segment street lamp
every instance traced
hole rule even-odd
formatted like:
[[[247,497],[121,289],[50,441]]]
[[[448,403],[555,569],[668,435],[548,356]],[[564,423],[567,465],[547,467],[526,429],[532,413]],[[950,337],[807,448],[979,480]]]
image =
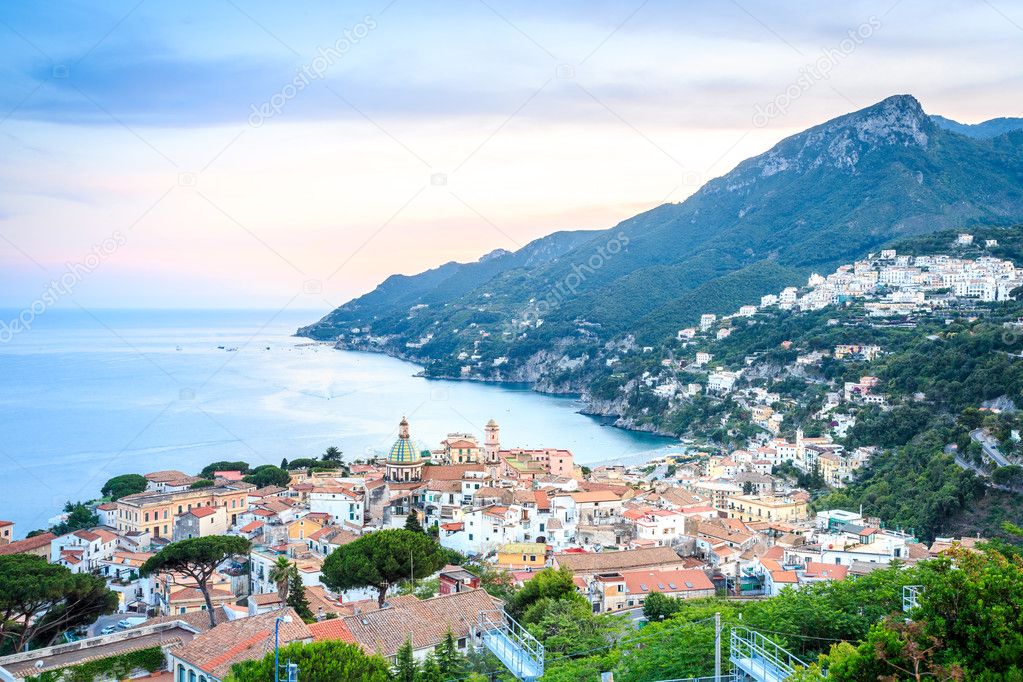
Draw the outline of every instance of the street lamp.
[[[274,634],[274,678],[275,682],[280,682],[279,669],[279,625],[282,623],[291,623],[292,619],[290,615],[286,614],[275,619]]]

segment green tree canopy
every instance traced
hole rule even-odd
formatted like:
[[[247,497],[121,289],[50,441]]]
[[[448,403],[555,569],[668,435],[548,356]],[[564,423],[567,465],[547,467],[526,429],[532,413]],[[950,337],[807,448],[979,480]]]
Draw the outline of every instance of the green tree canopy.
[[[315,618],[310,606],[300,574],[296,567],[292,566],[290,573],[290,584],[287,597],[287,604],[292,607],[301,618],[307,622],[313,622]]]
[[[249,471],[249,463],[242,461],[218,461],[209,464],[200,471],[199,476],[205,479],[212,479],[215,471],[239,471],[244,474]]]
[[[276,561],[271,567],[268,576],[269,580],[274,583],[277,588],[278,595],[282,603],[287,603],[291,584],[291,577],[293,572],[296,572],[296,568],[286,556],[281,555],[277,557]]]
[[[330,446],[325,451],[321,457],[323,462],[328,462],[339,463],[342,461],[343,455],[342,451],[338,448],[334,446]]]
[[[146,489],[148,481],[144,476],[137,474],[125,474],[111,478],[105,483],[101,489],[101,494],[115,501],[127,495],[143,492]]]
[[[107,589],[105,580],[85,573],[75,574],[65,567],[47,562],[45,558],[27,554],[0,555],[0,651],[9,653],[21,650],[28,643],[43,646],[48,645],[65,630],[93,622],[98,616],[114,612],[118,602],[116,594]]]
[[[424,533],[425,531],[419,520],[418,516],[415,511],[411,511],[407,516],[405,521],[404,528],[413,532]]]
[[[320,465],[322,463],[316,458],[296,458],[288,462],[287,469],[291,470],[312,468]]]
[[[619,639],[626,631],[625,617],[613,614],[594,614],[592,608],[586,599],[567,598],[557,599],[543,598],[533,604],[526,612],[527,627],[533,635],[543,642],[547,651],[553,654],[574,655],[610,645]]]
[[[668,618],[678,611],[680,607],[679,600],[666,596],[659,592],[653,592],[646,597],[643,606],[643,612],[645,617],[650,621],[656,622]]]
[[[581,600],[585,603],[589,602],[577,592],[571,571],[565,568],[557,569],[545,568],[534,575],[530,580],[526,581],[522,588],[513,594],[506,607],[509,613],[515,618],[527,622],[529,618],[529,609],[543,600]]]
[[[208,582],[218,566],[232,556],[248,554],[251,544],[247,539],[235,536],[226,536],[214,535],[183,540],[169,544],[144,563],[140,570],[141,576],[148,576],[159,571],[176,571],[192,578],[205,599],[211,627],[215,626],[215,618],[212,602],[209,595]]]
[[[99,518],[95,510],[81,502],[72,502],[68,501],[64,507],[64,512],[68,514],[67,519],[57,524],[50,529],[56,535],[64,535],[79,530],[90,528],[99,524]]]
[[[286,487],[290,482],[290,476],[288,472],[276,466],[267,464],[268,465],[262,465],[253,470],[247,475],[243,477],[244,481],[255,485],[260,488],[270,486]]]
[[[379,654],[367,655],[359,646],[335,640],[326,640],[309,644],[294,642],[280,648],[279,657],[282,662],[289,661],[298,665],[302,682],[392,682],[389,664]],[[235,664],[227,678],[227,682],[266,682],[274,679],[274,654],[271,650],[262,659]]]
[[[414,657],[411,639],[407,638],[398,650],[395,657],[395,671],[394,678],[395,682],[416,682],[419,675],[420,669],[418,664]]]
[[[378,590],[378,603],[383,607],[389,587],[401,581],[411,579],[414,574],[424,576],[434,573],[446,564],[448,555],[438,543],[426,534],[413,532],[405,529],[388,529],[370,533],[336,549],[324,561],[321,580],[330,588],[341,591],[361,587],[371,587]]]

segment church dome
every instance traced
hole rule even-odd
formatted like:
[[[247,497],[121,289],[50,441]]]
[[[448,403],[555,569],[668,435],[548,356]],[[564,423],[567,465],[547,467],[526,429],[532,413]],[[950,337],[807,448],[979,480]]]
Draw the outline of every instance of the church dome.
[[[409,435],[408,424],[407,420],[403,417],[399,427],[399,437],[392,446],[387,457],[387,462],[393,464],[415,464],[421,462],[421,456],[419,452],[413,444]]]

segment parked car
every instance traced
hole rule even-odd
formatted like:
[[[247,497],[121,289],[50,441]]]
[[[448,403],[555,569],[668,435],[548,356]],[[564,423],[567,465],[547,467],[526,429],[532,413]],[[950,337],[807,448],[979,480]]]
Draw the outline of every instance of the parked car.
[[[105,635],[111,634],[111,633],[115,632],[117,628],[113,624],[105,627],[100,630],[100,634]]]
[[[119,629],[126,629],[142,624],[146,619],[143,617],[131,617],[120,620],[115,626]]]

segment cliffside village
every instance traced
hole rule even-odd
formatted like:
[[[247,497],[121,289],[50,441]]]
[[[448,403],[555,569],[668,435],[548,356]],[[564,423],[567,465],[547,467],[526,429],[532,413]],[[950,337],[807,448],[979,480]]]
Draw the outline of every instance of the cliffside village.
[[[749,447],[763,446],[788,453],[790,446],[768,443],[782,430],[784,401],[778,393],[752,385],[758,374],[758,355],[750,355],[728,366],[715,359],[714,344],[729,337],[741,324],[753,324],[755,316],[773,309],[811,311],[858,302],[862,304],[864,319],[854,324],[885,324],[880,318],[899,316],[899,326],[913,327],[916,317],[940,313],[953,320],[961,311],[942,312],[973,301],[989,302],[1010,300],[1013,289],[1023,286],[1023,271],[1017,270],[1011,261],[986,256],[971,260],[944,255],[920,256],[900,255],[894,250],[884,250],[861,261],[841,266],[829,276],[811,275],[803,288],[789,287],[776,294],[763,295],[759,305],[744,305],[731,315],[702,314],[699,325],[677,331],[682,353],[661,359],[661,368],[645,371],[639,379],[640,386],[673,405],[704,395],[716,400],[728,397],[750,413],[750,421],[768,432],[753,440]],[[889,397],[880,392],[878,377],[866,375],[830,388],[812,418],[827,423],[829,436],[842,439],[856,422],[856,412],[867,405],[890,409]],[[841,488],[870,457],[873,448],[861,448],[846,454],[837,445],[818,452],[819,443],[807,443],[812,446],[807,460],[793,459],[794,466],[808,472],[818,467],[828,485]],[[844,362],[872,362],[886,352],[880,345],[866,343],[838,344],[831,349],[809,351],[793,347],[791,341],[783,341],[780,349],[798,352],[787,372],[795,377],[831,358]],[[956,246],[972,246],[974,235],[964,233],[957,236]],[[997,247],[997,240],[985,240],[984,249]],[[621,361],[619,357],[608,358],[609,366]],[[777,464],[777,458],[753,456]],[[839,319],[831,319],[827,326],[839,325]],[[679,372],[685,372],[689,380],[681,380]],[[642,352],[653,352],[653,347],[643,347]],[[739,452],[740,461],[748,455]]]
[[[414,442],[404,418],[387,457],[372,464],[353,464],[343,472],[294,472],[288,487],[259,488],[244,482],[240,471],[217,471],[213,487],[190,489],[197,478],[176,470],[147,473],[147,490],[96,507],[102,524],[58,537],[48,533],[13,542],[13,524],[0,522],[0,554],[33,553],[72,570],[105,576],[120,598],[119,612],[136,619],[107,627],[84,640],[0,658],[0,680],[14,680],[67,665],[159,643],[167,655],[168,680],[219,682],[235,662],[262,657],[282,605],[269,570],[282,555],[295,563],[317,622],[308,625],[296,618],[280,630],[280,642],[339,639],[391,658],[409,636],[417,658],[424,658],[451,629],[461,649],[477,645],[479,613],[499,607],[472,572],[452,564],[437,573],[438,595],[425,599],[392,593],[382,608],[368,589],[333,594],[319,582],[325,556],[366,533],[402,526],[413,512],[444,546],[509,573],[520,584],[545,567],[567,568],[596,613],[637,610],[654,591],[686,599],[725,593],[750,597],[776,595],[780,590],[867,573],[894,560],[913,562],[946,550],[953,540],[940,539],[928,548],[904,532],[883,528],[879,521],[846,511],[808,512],[808,494],[771,475],[772,467],[787,461],[802,469],[818,466],[837,482],[870,453],[845,455],[825,439],[774,440],[753,451],[739,451],[690,464],[649,467],[599,466],[585,474],[568,450],[505,448],[499,425],[492,420],[484,426],[482,442],[472,433],[451,433],[432,451],[421,450]],[[183,575],[159,574],[140,579],[138,569],[153,553],[172,541],[215,534],[241,535],[253,541],[251,553],[223,563],[210,584],[217,625],[211,629],[203,595]]]

